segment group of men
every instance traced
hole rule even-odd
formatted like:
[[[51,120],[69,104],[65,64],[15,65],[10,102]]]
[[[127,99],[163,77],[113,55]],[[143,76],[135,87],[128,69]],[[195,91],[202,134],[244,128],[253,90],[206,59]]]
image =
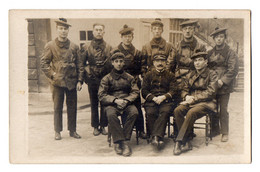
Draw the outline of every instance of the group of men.
[[[196,120],[211,112],[215,112],[218,104],[220,111],[213,117],[213,135],[222,134],[221,141],[228,142],[228,123],[229,115],[227,111],[230,93],[232,92],[234,80],[238,72],[238,60],[237,56],[226,43],[227,36],[225,28],[216,28],[211,35],[217,45],[207,53],[205,46],[201,45],[194,36],[198,21],[194,20],[186,20],[180,24],[184,39],[175,47],[162,38],[163,28],[164,26],[160,19],[155,19],[151,24],[152,40],[143,46],[142,51],[137,50],[132,43],[134,36],[134,29],[126,25],[119,31],[122,41],[117,47],[113,48],[103,40],[105,26],[99,23],[93,24],[93,34],[94,38],[90,43],[86,43],[81,49],[67,39],[70,26],[63,17],[56,21],[58,37],[46,44],[41,62],[42,70],[50,81],[54,105],[54,119],[55,139],[60,141],[62,128],[62,112],[65,93],[68,117],[68,128],[71,137],[78,139],[82,137],[76,132],[77,100],[77,91],[81,91],[84,81],[88,86],[91,108],[91,126],[95,129],[92,134],[96,136],[100,134],[106,135],[110,132],[113,139],[115,151],[118,155],[129,156],[133,153],[129,143],[134,125],[140,138],[150,138],[152,145],[159,149],[163,148],[165,132],[169,116],[173,114],[175,121],[174,137],[176,142],[173,151],[174,155],[180,155],[184,149],[192,150],[191,140],[194,136],[193,125]],[[140,95],[144,98],[145,122],[143,114]],[[146,123],[146,134],[144,125]],[[108,131],[104,128],[108,126]]]

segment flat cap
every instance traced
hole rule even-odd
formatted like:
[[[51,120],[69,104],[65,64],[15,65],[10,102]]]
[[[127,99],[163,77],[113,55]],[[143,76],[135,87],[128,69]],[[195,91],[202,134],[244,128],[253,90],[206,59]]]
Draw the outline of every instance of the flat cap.
[[[183,22],[179,25],[182,27],[189,26],[194,26],[192,25],[197,26],[198,22],[198,20],[187,20]]]
[[[133,32],[134,28],[130,27],[127,27],[129,26],[125,24],[122,29],[120,29],[119,33],[122,35],[126,34],[131,33]]]
[[[55,21],[57,25],[64,26],[71,27],[71,25],[67,23],[67,19],[63,18],[58,18],[60,19]]]
[[[119,51],[121,50],[116,49],[116,50],[111,53],[113,53],[110,59],[112,60],[110,61],[112,61],[118,58],[123,58],[124,60],[125,56],[124,54]]]
[[[163,52],[157,52],[159,53],[155,53],[153,56],[153,60],[167,60],[167,57],[165,53]]]
[[[207,57],[207,53],[205,52],[198,52],[194,53],[191,57],[191,59],[193,59],[199,57],[203,57],[205,60]]]
[[[210,34],[211,37],[215,37],[217,35],[222,33],[226,33],[227,28],[222,28],[216,27],[214,31]]]
[[[164,26],[163,23],[162,23],[160,18],[156,18],[151,24],[151,26],[159,25],[159,26],[163,27]]]

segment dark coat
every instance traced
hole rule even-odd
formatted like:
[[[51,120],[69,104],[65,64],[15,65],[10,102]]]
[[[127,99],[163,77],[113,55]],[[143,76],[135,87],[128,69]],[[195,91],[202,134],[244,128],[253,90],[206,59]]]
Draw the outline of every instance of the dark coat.
[[[65,42],[59,42],[57,38],[55,40],[48,42],[45,46],[42,58],[41,59],[41,68],[42,70],[49,80],[52,85],[62,87],[69,88],[67,89],[71,90],[75,88],[78,80],[78,75],[79,71],[78,68],[79,62],[78,64],[79,58],[79,47],[73,43],[68,40]]]
[[[199,43],[195,37],[192,42],[188,43],[187,43],[183,40],[178,43],[176,47],[177,48],[173,50],[172,54],[173,55],[168,58],[168,64],[167,68],[174,73],[175,73],[175,76],[177,79],[182,77],[186,75],[189,71],[190,69],[194,69],[193,61],[192,61],[191,57],[197,50],[204,51],[205,53],[206,49],[205,46]]]
[[[143,46],[142,51],[142,72],[143,74],[147,72],[149,68],[153,67],[153,63],[152,61],[153,55],[159,53],[157,52],[161,52],[164,53],[167,57],[171,56],[172,48],[173,50],[173,45],[170,43],[166,42],[166,40],[162,38],[161,38],[160,42],[156,42],[155,39],[153,39],[145,45]]]
[[[81,56],[80,61],[80,68],[79,79],[81,82],[85,81],[86,83],[91,82],[95,82],[99,83],[102,78],[111,71],[112,68],[110,60],[110,52],[112,48],[111,46],[104,41],[97,43],[93,40],[89,43],[87,43],[83,45],[80,51]]]
[[[133,103],[139,95],[139,90],[135,81],[134,77],[129,74],[125,72],[121,74],[116,73],[114,69],[102,79],[100,83],[98,94],[99,100],[101,104],[106,106],[111,105],[115,105],[114,101],[115,101],[116,98],[124,99],[129,101],[129,103]]]
[[[165,95],[167,99],[167,101],[172,101],[175,95],[175,89],[176,91],[175,83],[176,81],[173,73],[172,73],[167,70],[165,70],[161,72],[159,72],[154,68],[145,75],[143,80],[142,89],[142,95],[143,97],[147,102],[152,101],[153,98],[158,96]]]
[[[217,74],[219,79],[224,83],[222,87],[219,89],[217,94],[226,94],[232,92],[234,87],[235,79],[238,73],[238,58],[236,53],[232,50],[230,48],[226,43],[224,47],[222,50],[216,50],[216,47],[215,47],[211,50],[208,53],[208,57],[209,67],[213,70],[215,70]]]
[[[217,83],[216,83],[218,78],[216,72],[206,67],[202,73],[198,74],[196,70],[193,70],[187,74],[184,80],[184,86],[181,93],[181,96],[184,100],[187,94],[195,97],[195,99],[192,105],[189,106],[204,106],[213,111],[216,111],[216,101]]]

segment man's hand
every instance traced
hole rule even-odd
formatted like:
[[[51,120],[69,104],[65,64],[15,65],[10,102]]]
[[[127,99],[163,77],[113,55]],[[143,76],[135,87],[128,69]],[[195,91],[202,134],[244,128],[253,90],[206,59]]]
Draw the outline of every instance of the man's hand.
[[[218,87],[221,88],[223,85],[224,84],[222,80],[219,79],[217,82],[218,83]]]
[[[158,96],[157,99],[159,100],[157,100],[160,105],[165,99],[166,101],[166,96],[162,95],[163,96]]]
[[[76,87],[77,91],[81,91],[82,87],[82,86],[81,82],[78,82]]]
[[[120,109],[124,109],[128,103],[128,101],[126,100],[120,99],[116,99],[115,102],[117,104],[117,108]]]
[[[179,104],[192,104],[194,101],[195,97],[193,96],[188,95],[185,97],[185,101]]]

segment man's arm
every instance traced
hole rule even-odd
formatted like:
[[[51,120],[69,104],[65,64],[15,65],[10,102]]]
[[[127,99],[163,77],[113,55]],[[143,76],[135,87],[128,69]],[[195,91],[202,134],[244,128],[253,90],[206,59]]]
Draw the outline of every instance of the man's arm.
[[[78,83],[79,81],[82,85],[85,77],[85,70],[86,62],[88,59],[88,47],[85,43],[80,50],[79,52],[78,61],[78,65],[77,63],[78,69]]]
[[[141,56],[141,72],[143,77],[144,75],[147,71],[147,65],[148,53],[146,47],[147,46],[143,46]]]
[[[175,71],[177,63],[176,64],[177,60],[176,62],[177,55],[177,51],[172,45],[171,51],[170,49],[170,53],[167,59],[167,69],[172,72],[175,73]]]
[[[139,89],[137,85],[136,81],[133,77],[131,80],[131,91],[129,95],[130,96],[125,97],[124,99],[131,103],[137,99],[139,95],[140,94]]]
[[[53,56],[52,51],[51,51],[49,43],[47,43],[44,48],[44,51],[41,59],[40,66],[41,64],[41,68],[43,72],[48,78],[53,79],[53,76],[56,74],[52,69],[50,65],[51,61],[52,63]]]
[[[114,102],[116,99],[116,97],[108,94],[109,86],[109,75],[105,75],[107,76],[103,77],[103,79],[101,80],[98,92],[99,101],[100,101],[102,105],[110,105],[116,103]]]
[[[155,96],[150,92],[151,86],[151,77],[152,77],[150,72],[148,73],[144,76],[142,87],[142,92],[141,90],[142,94],[142,97],[147,101],[152,101],[152,100]]]

